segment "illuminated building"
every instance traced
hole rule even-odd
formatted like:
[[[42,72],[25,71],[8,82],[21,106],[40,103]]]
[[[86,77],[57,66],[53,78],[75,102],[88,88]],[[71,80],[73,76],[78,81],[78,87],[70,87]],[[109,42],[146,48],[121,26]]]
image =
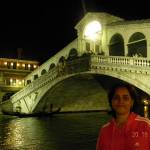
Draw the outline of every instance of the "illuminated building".
[[[38,67],[39,62],[35,61],[26,60],[16,59],[0,58],[0,100],[4,100],[8,98],[9,96],[10,95],[18,91],[22,88],[24,87],[24,79],[27,75]]]

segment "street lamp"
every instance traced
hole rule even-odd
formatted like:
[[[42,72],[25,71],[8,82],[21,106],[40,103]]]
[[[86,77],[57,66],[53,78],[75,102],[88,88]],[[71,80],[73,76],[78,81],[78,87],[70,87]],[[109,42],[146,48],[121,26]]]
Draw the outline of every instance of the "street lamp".
[[[99,23],[101,22],[94,20],[96,21],[93,21],[87,24],[84,31],[84,36],[86,40],[89,40],[93,42],[93,47],[95,53],[95,44],[97,40],[100,40],[100,35],[102,28],[101,24]]]

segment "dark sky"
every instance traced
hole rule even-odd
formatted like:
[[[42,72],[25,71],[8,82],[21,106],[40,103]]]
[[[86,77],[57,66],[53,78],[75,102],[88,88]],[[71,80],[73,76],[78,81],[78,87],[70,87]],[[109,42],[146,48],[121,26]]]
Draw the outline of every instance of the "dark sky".
[[[84,15],[84,13],[82,5],[81,0],[49,0],[49,2],[37,1],[33,2],[20,0],[15,3],[14,1],[10,2],[6,1],[5,3],[0,4],[0,57],[17,58],[17,47],[23,47],[22,58],[25,59],[31,59],[38,60],[42,62],[46,60],[53,55],[59,50],[72,41],[76,36],[76,32],[74,27],[77,23]],[[86,11],[94,11],[107,12],[129,20],[136,19],[143,19],[150,18],[150,11],[149,7],[148,0],[144,0],[140,1],[136,0],[118,0],[85,0]]]

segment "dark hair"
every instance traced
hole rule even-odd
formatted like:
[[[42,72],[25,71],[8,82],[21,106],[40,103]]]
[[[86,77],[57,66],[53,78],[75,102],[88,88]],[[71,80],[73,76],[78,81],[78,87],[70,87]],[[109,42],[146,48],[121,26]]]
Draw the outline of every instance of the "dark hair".
[[[130,111],[139,114],[141,113],[140,108],[140,99],[135,88],[131,85],[124,83],[121,83],[114,85],[111,89],[108,94],[108,98],[109,104],[111,108],[111,111],[109,112],[114,118],[115,116],[115,112],[112,107],[112,100],[116,90],[121,87],[123,87],[127,89],[133,101],[133,106]]]

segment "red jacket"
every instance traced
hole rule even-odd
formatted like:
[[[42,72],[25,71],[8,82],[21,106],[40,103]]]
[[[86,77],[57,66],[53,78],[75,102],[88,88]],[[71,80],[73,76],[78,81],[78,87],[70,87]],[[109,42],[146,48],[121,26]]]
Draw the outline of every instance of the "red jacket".
[[[105,125],[101,128],[99,137],[98,137],[96,150],[150,150],[150,120],[135,114],[136,113],[131,113],[126,124],[123,127],[119,128],[116,125],[116,123],[114,119]]]

